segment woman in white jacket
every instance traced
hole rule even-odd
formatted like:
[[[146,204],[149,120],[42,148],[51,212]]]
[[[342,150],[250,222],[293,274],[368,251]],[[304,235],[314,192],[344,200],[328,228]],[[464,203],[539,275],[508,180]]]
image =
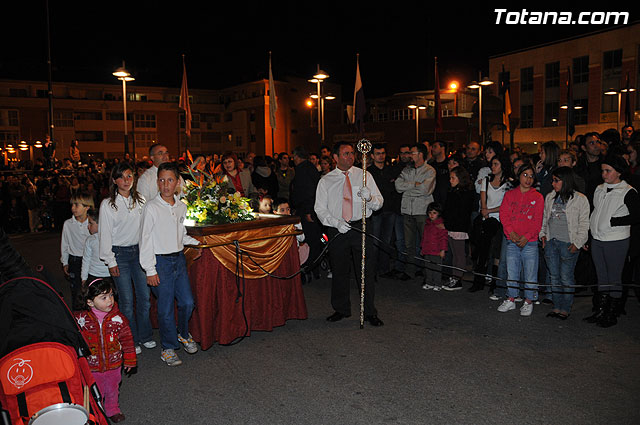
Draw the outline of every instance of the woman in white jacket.
[[[629,248],[631,232],[631,225],[640,222],[640,199],[637,191],[620,177],[629,169],[626,161],[620,156],[611,154],[602,160],[601,169],[604,182],[596,188],[593,200],[594,209],[590,219],[590,228],[593,239],[591,245],[591,252],[598,279],[598,292],[594,300],[594,307],[595,313],[584,319],[591,323],[595,323],[602,327],[609,327],[615,325],[622,308],[622,272]]]
[[[552,191],[546,195],[543,220],[540,236],[552,287],[552,300],[555,308],[546,316],[566,320],[570,313],[573,302],[574,292],[574,271],[580,250],[584,246],[588,239],[590,209],[588,199],[577,190],[573,171],[568,167],[559,167],[552,172]]]

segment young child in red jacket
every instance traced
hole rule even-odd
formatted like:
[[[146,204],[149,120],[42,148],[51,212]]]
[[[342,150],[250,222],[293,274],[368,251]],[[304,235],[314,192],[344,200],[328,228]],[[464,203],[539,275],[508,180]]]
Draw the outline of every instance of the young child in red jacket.
[[[128,320],[120,311],[114,300],[113,287],[110,278],[100,278],[86,283],[83,287],[83,297],[85,310],[74,312],[75,318],[91,351],[88,361],[90,368],[103,397],[105,411],[110,420],[115,423],[123,421],[125,417],[120,410],[118,400],[122,365],[127,373],[135,367],[137,361],[133,339]]]
[[[439,292],[442,288],[441,283],[441,268],[442,260],[444,259],[448,244],[448,233],[443,224],[442,211],[441,205],[435,202],[428,204],[427,211],[428,219],[426,220],[421,245],[421,254],[427,261],[426,266],[424,283],[422,288],[426,290],[432,289]]]

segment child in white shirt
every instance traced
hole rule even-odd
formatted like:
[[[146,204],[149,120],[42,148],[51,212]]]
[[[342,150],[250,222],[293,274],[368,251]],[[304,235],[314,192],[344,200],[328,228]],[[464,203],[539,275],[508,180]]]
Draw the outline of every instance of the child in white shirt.
[[[91,210],[88,215],[88,229],[90,233],[86,240],[82,260],[81,280],[83,285],[88,281],[92,281],[98,278],[110,278],[109,270],[105,262],[99,258],[99,248],[98,227],[99,215],[93,210]]]
[[[159,195],[147,202],[143,215],[143,221],[140,242],[140,262],[147,275],[147,282],[158,299],[158,319],[162,348],[161,359],[170,366],[177,366],[183,363],[174,351],[182,344],[186,352],[193,355],[198,349],[189,332],[188,325],[194,306],[194,302],[186,267],[186,261],[183,252],[184,243],[192,245],[200,245],[199,241],[187,235],[184,223],[187,207],[174,193],[179,181],[179,173],[175,163],[163,163],[158,168],[158,179]],[[178,314],[177,330],[174,315],[174,298],[177,302]]]
[[[83,252],[86,240],[89,235],[88,222],[87,215],[90,209],[94,207],[94,203],[92,197],[84,192],[71,196],[71,203],[72,217],[64,221],[61,242],[61,261],[64,273],[70,279],[72,301],[70,305],[74,311],[81,308],[78,297],[81,289],[81,273]]]

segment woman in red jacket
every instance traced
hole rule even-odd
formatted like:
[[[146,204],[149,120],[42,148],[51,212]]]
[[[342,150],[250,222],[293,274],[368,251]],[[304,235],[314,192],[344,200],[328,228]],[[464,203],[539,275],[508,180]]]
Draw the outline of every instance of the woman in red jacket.
[[[83,295],[85,310],[74,313],[76,320],[91,351],[88,361],[91,371],[104,398],[105,412],[113,423],[124,421],[125,417],[120,410],[118,400],[122,364],[127,372],[136,366],[137,359],[132,335],[128,321],[115,302],[111,280],[107,278],[93,280],[83,287]]]
[[[505,312],[515,309],[515,299],[518,295],[519,288],[518,281],[525,280],[525,301],[520,310],[521,316],[530,316],[533,310],[533,301],[536,297],[538,265],[538,236],[541,229],[544,209],[544,201],[542,195],[533,188],[535,181],[535,171],[532,164],[526,163],[517,170],[519,186],[507,192],[504,197],[500,209],[500,217],[507,242],[507,266],[508,284],[507,298],[498,308],[498,312]]]

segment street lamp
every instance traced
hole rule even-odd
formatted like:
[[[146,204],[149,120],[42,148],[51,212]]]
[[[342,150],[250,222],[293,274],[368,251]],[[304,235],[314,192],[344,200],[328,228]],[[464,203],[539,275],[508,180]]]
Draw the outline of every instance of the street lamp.
[[[129,153],[128,142],[127,118],[126,97],[126,82],[134,81],[136,79],[126,70],[124,61],[123,59],[122,66],[112,73],[117,79],[122,81],[123,93],[123,97],[124,127],[124,153],[125,155]],[[134,157],[135,161],[135,140],[133,145]]]
[[[631,87],[629,88],[624,88],[619,91],[614,90],[616,89],[611,88],[607,90],[604,94],[607,95],[618,95],[617,118],[617,129],[619,132],[620,128],[620,117],[621,99],[622,93],[632,92],[636,89]]]
[[[330,77],[329,74],[319,68],[319,64],[318,63],[316,75],[315,73],[312,79],[308,80],[309,82],[317,84],[317,99],[319,99],[318,118],[318,132],[321,136],[321,139],[324,143],[325,138],[324,129],[324,99],[332,100],[327,97],[323,97],[322,94],[321,85],[324,81]],[[333,96],[332,99],[336,99]]]
[[[486,77],[479,82],[474,81],[466,87],[470,89],[479,89],[479,134],[482,144],[484,144],[484,140],[482,126],[482,90],[483,86],[489,86],[495,83]]]
[[[411,104],[407,107],[414,110],[416,129],[416,144],[420,143],[419,142],[419,110],[425,110],[427,106],[421,105]]]
[[[449,90],[454,93],[454,116],[457,117],[458,115],[458,105],[457,101],[458,95],[458,90],[460,86],[458,82],[456,81],[452,81],[449,85]]]

